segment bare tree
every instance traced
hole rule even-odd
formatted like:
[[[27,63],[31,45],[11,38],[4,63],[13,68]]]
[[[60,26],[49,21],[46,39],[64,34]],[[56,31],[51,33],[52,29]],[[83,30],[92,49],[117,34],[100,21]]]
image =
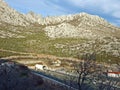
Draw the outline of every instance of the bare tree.
[[[91,87],[95,89],[94,90],[96,90],[96,89],[99,90],[118,90],[119,87],[117,86],[120,86],[120,78],[116,78],[110,77],[107,75],[108,66],[107,68],[108,64],[106,67],[106,64],[102,63],[97,63],[96,60],[96,54],[94,53],[90,54],[89,53],[82,55],[81,60],[78,64],[78,62],[74,64],[74,70],[77,76],[77,83],[79,90],[89,90],[93,90],[93,89],[91,89],[89,88]],[[117,67],[118,69],[119,71],[120,69],[120,67],[119,63]]]
[[[78,82],[77,80],[79,90],[83,90],[83,87],[85,87],[84,84],[85,86],[87,80],[88,85],[91,81],[91,79],[90,79],[94,74],[96,71],[96,64],[94,60],[96,59],[95,54],[86,54],[82,56],[82,60],[79,64],[74,66],[75,68],[75,70],[78,76]]]

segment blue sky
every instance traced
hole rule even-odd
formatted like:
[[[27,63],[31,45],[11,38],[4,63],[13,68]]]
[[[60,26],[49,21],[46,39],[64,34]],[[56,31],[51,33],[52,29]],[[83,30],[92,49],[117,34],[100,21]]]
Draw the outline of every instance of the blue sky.
[[[119,26],[120,28],[120,0],[5,0],[11,7],[22,13],[26,13],[30,11],[32,11],[36,13],[40,14],[44,16],[55,16],[62,15],[73,14],[77,13],[84,12],[91,14],[98,15],[101,17],[105,18],[105,19],[113,24]]]

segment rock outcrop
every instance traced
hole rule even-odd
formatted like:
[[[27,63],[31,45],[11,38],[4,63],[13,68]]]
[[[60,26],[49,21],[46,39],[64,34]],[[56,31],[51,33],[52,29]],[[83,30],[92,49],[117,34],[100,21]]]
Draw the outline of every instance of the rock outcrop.
[[[25,15],[25,16],[27,20],[28,21],[33,24],[38,24],[42,25],[43,21],[43,19],[41,15],[39,14],[35,14],[35,13],[31,11],[26,14]]]
[[[24,17],[26,17],[22,14],[21,14],[15,10],[8,6],[8,4],[2,0],[0,0],[0,22],[3,22],[8,23],[14,25],[19,25],[24,26],[29,25],[29,22],[26,21]]]
[[[26,26],[36,23],[41,24],[41,20],[42,22],[41,17],[42,16],[32,13],[34,12],[31,12],[27,14],[23,14],[18,12],[10,7],[4,0],[0,0],[0,22],[8,23],[12,25],[19,26],[17,25],[22,26]]]
[[[48,17],[43,18],[42,16],[34,13],[35,12],[30,12],[27,14],[22,14],[18,12],[10,7],[2,0],[0,0],[0,22],[2,22],[17,26],[34,26],[36,25],[40,27],[43,26],[42,29],[45,30],[46,34],[50,37],[53,38],[70,37],[91,38],[97,38],[109,36],[113,35],[112,36],[116,35],[117,32],[120,32],[120,29],[112,25],[102,18],[98,16],[94,15],[91,15],[86,13],[82,13],[71,15],[56,16]]]
[[[47,35],[52,38],[68,37],[72,37],[89,38],[97,38],[109,36],[113,35],[112,36],[116,35],[116,32],[120,32],[120,29],[112,25],[102,18],[98,16],[92,15],[90,15],[86,13],[82,13],[78,14],[65,16],[53,17],[47,17],[45,18],[43,23],[45,23],[43,24],[47,26],[43,29],[45,30]]]

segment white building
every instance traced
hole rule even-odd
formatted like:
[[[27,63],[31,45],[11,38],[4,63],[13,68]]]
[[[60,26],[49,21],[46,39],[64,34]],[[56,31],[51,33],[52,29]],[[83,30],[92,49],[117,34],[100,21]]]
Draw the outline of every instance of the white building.
[[[36,70],[43,70],[47,69],[47,66],[40,64],[36,64],[35,67]]]
[[[116,78],[120,77],[120,72],[107,72],[107,75],[110,77],[118,77]]]

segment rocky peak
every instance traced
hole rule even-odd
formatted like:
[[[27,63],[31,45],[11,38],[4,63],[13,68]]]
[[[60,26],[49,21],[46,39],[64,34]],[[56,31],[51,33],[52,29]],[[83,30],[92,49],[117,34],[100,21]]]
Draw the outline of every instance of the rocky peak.
[[[35,23],[39,24],[43,24],[42,23],[43,19],[42,21],[42,16],[34,13],[34,12],[31,11],[27,14],[22,14],[11,8],[4,0],[0,0],[0,22],[2,22],[17,26],[17,25],[22,26],[27,26]]]
[[[46,34],[50,37],[54,38],[59,37],[80,37],[84,38],[85,37],[89,38],[92,37],[92,38],[104,36],[109,35],[109,36],[113,35],[113,31],[115,35],[116,33],[116,29],[118,33],[120,30],[114,26],[107,22],[107,21],[100,17],[95,15],[91,15],[83,12],[81,13],[70,15],[72,14],[68,15],[58,16],[53,16],[42,18],[42,16],[34,13],[35,12],[30,12],[27,14],[22,14],[18,12],[10,7],[2,0],[0,0],[0,23],[3,22],[14,25],[18,26],[18,25],[22,26],[35,25],[39,26],[43,25],[45,26],[41,28],[46,31]]]
[[[44,20],[44,24],[47,26],[43,29],[45,30],[47,35],[52,38],[69,37],[74,37],[89,38],[89,39],[94,38],[99,38],[107,36],[110,36],[116,33],[116,31],[118,32],[120,31],[119,28],[116,27],[112,25],[102,18],[98,16],[94,15],[91,15],[83,12],[83,13],[76,14],[72,15],[61,16],[55,17],[46,17]]]
[[[22,14],[21,14],[15,10],[10,7],[9,6],[7,3],[2,0],[0,0],[0,22],[8,23],[13,25],[17,25],[24,26],[29,25],[29,23],[26,19],[25,21],[25,16]]]
[[[97,23],[101,24],[105,25],[103,24],[108,25],[108,22],[102,18],[98,16],[94,15],[92,15],[82,12],[83,13],[76,14],[70,15],[72,14],[68,15],[58,16],[50,17],[46,17],[44,20],[44,24],[48,25],[53,24],[57,24],[65,22],[70,22],[71,23],[75,21],[77,21],[79,23],[83,23],[84,24],[89,23],[93,24]]]
[[[91,15],[83,12],[81,13],[70,15],[72,14],[68,15],[58,16],[53,16],[42,18],[42,16],[31,11],[27,14],[22,14],[18,12],[10,7],[9,6],[6,2],[3,1],[5,0],[0,0],[0,22],[4,22],[14,25],[26,26],[29,25],[36,23],[41,25],[45,25],[47,26],[52,25],[56,25],[66,22],[64,23],[68,23],[74,26],[81,26],[79,27],[83,26],[85,27],[87,25],[91,27],[99,25],[109,26],[113,26],[107,22],[107,21],[100,17],[95,15]]]
[[[8,5],[3,1],[5,0],[0,0],[2,6],[3,5]]]
[[[32,23],[35,23],[42,24],[43,19],[41,15],[39,14],[37,14],[32,11],[29,12],[25,15],[27,20]]]

